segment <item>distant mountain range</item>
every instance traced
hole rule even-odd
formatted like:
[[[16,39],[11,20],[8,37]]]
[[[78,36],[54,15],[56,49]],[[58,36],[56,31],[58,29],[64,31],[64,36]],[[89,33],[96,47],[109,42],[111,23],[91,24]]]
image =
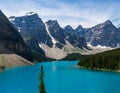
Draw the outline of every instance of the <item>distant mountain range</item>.
[[[45,55],[52,58],[59,59],[63,58],[64,57],[68,55],[66,54],[72,53],[79,52],[79,49],[88,48],[86,43],[85,38],[81,37],[76,34],[70,33],[67,30],[67,28],[64,28],[60,27],[59,23],[55,20],[50,20],[44,23],[43,22],[39,16],[35,13],[32,12],[28,13],[23,16],[19,17],[15,17],[13,16],[8,19],[13,23],[14,27],[16,27],[26,43],[31,49],[36,51],[43,55]],[[57,56],[56,54],[57,52]]]
[[[55,20],[50,20],[44,23],[37,13],[29,12],[31,13],[28,13],[23,16],[18,17],[12,16],[9,19],[14,26],[14,27],[18,29],[19,32],[28,46],[33,50],[37,51],[38,52],[42,55],[52,58],[59,59],[63,58],[69,54],[74,53],[76,53],[85,54],[85,52],[88,52],[87,54],[91,54],[88,51],[91,51],[91,49],[86,45],[89,44],[94,47],[99,46],[104,46],[114,48],[119,47],[120,41],[120,29],[115,27],[110,20],[108,20],[103,23],[102,23],[90,28],[84,28],[80,25],[75,29],[74,29],[69,25],[64,28],[60,27],[59,23]],[[100,51],[95,51],[95,53],[100,52],[102,52],[102,50],[98,50]]]
[[[94,46],[100,45],[103,46],[111,47],[115,47],[119,46],[120,42],[120,30],[114,26],[110,20],[106,20],[108,21],[105,21],[105,23],[102,23],[95,26],[91,28],[85,30],[87,31],[85,33],[86,41],[90,43]]]

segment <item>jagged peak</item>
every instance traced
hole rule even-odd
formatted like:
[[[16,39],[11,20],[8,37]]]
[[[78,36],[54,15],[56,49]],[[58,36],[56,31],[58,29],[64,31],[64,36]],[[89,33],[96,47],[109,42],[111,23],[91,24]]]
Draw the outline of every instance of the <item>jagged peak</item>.
[[[73,30],[72,26],[70,25],[68,25],[63,28],[65,29],[72,29]]]
[[[29,12],[24,15],[20,16],[11,16],[7,19],[12,20],[16,19],[14,18],[23,17],[33,17],[33,16],[37,18],[39,17],[37,13],[33,12]]]
[[[15,20],[16,17],[14,16],[10,16],[8,19],[11,21]]]
[[[29,12],[24,15],[27,16],[37,15],[37,13],[33,12]]]
[[[17,18],[15,16],[10,16],[9,19]]]
[[[78,25],[78,28],[77,26],[76,30],[81,29],[83,29],[82,25]]]
[[[58,20],[49,20],[46,22],[44,23],[48,25],[48,26],[52,25],[50,26],[56,25],[54,26],[59,26],[58,22],[56,21]]]
[[[113,23],[109,20],[106,20],[104,23],[107,25],[111,24]]]
[[[102,28],[108,26],[114,26],[115,27],[110,20],[106,20],[105,22],[98,24],[97,25],[92,27],[93,28],[97,28],[95,27],[99,28],[98,27]]]
[[[100,25],[101,28],[108,26],[114,26],[115,27],[111,21],[110,20],[106,20],[106,21],[100,24],[97,25]]]
[[[58,23],[57,20],[49,20],[45,23]]]

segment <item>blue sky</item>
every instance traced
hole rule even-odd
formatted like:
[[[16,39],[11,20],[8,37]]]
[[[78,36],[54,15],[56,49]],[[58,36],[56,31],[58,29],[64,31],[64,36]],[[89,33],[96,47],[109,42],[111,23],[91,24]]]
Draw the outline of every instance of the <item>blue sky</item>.
[[[63,27],[69,24],[70,25],[74,27],[74,28],[78,26],[78,25],[82,25],[84,27],[90,27],[96,25],[96,24],[104,22],[106,20],[110,20],[117,26],[119,25],[120,27],[120,0],[0,0],[0,8],[8,17],[13,15],[16,16],[20,16],[24,15],[28,12],[32,11],[33,12],[37,12],[41,18],[42,18],[44,22],[50,19],[57,20],[59,20],[58,21],[62,27]]]

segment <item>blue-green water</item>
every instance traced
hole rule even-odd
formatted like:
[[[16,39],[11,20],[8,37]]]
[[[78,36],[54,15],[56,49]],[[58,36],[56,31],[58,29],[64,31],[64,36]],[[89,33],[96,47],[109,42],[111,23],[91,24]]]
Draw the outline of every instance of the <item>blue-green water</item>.
[[[77,61],[71,61],[73,62],[65,61],[62,61],[58,62],[50,62],[42,63],[45,73],[45,81],[46,89],[47,93],[120,93],[120,73],[110,72],[92,71],[90,70],[80,69],[76,67]],[[39,93],[38,88],[39,82],[38,78],[38,74],[40,71],[40,65],[42,64],[37,64],[33,66],[23,67],[13,68],[1,73],[0,74],[0,93]]]

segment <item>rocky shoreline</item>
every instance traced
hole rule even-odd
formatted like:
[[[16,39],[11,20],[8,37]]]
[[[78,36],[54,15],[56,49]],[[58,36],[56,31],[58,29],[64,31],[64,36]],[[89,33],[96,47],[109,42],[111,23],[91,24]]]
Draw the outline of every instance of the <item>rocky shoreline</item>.
[[[90,70],[96,71],[100,71],[111,72],[120,72],[120,70],[113,70],[102,68],[103,69],[97,68],[89,68],[91,67],[86,68],[88,67],[78,66],[78,68]]]
[[[0,72],[6,70],[4,69],[9,68],[21,66],[27,66],[34,65],[34,64],[27,60],[15,54],[0,54]]]

